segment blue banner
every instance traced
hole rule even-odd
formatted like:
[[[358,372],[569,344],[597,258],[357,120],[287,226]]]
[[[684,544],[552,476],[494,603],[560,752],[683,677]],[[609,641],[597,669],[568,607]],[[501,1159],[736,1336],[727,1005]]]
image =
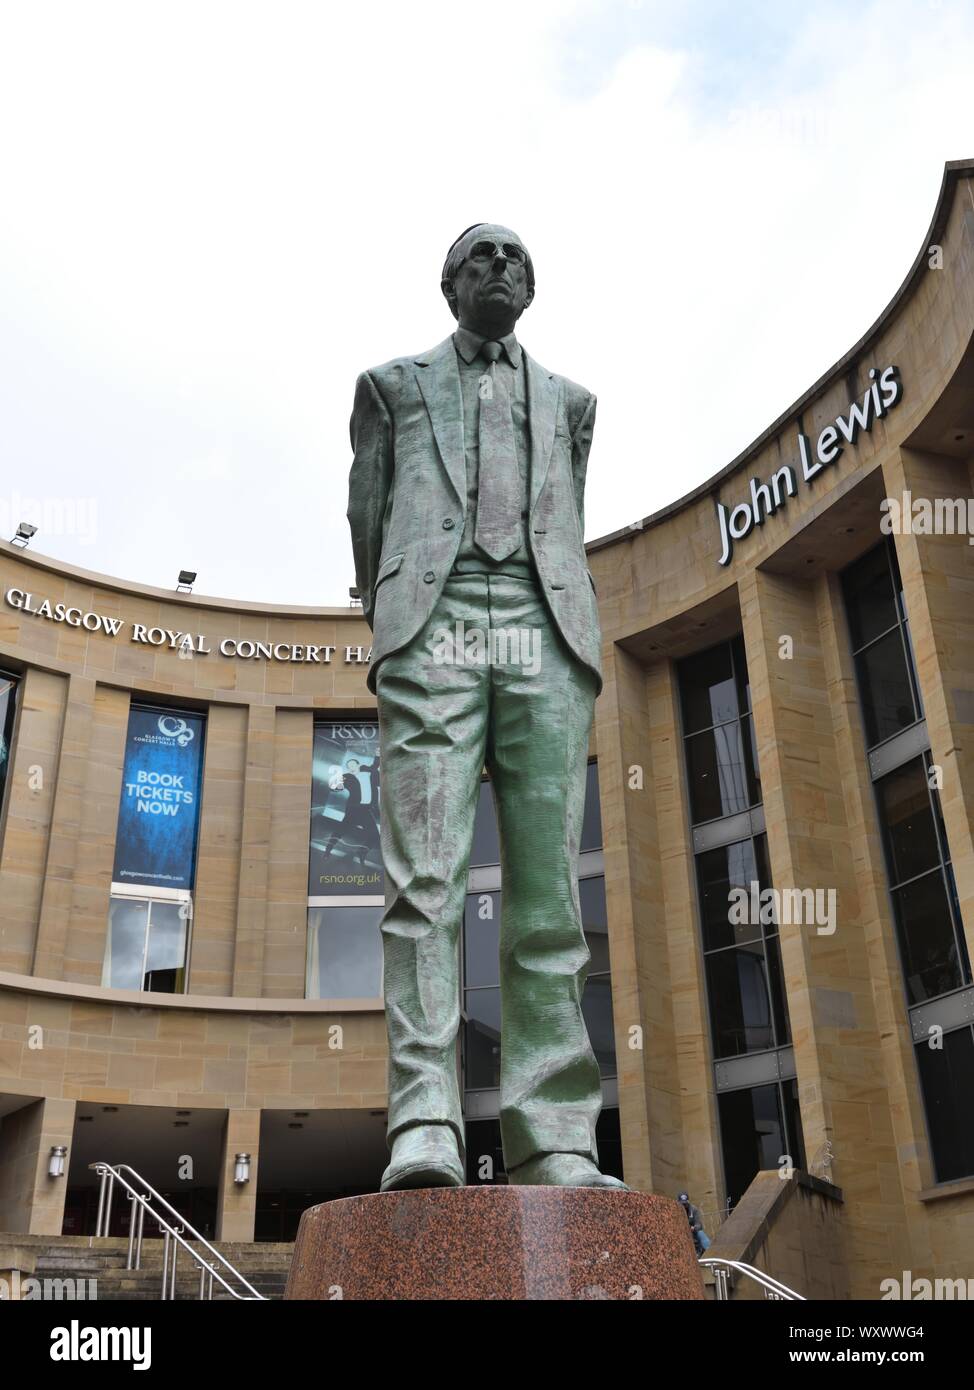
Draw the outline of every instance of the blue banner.
[[[192,889],[194,881],[205,726],[205,719],[190,714],[134,708],[130,711],[117,832],[113,881],[176,888]]]

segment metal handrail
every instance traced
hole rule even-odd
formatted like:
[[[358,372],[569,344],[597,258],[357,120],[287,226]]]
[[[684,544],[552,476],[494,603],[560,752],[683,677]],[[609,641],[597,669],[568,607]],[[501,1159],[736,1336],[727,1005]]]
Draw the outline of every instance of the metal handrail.
[[[146,1179],[128,1164],[112,1165],[101,1161],[88,1165],[101,1176],[95,1236],[99,1238],[108,1234],[112,1201],[116,1181],[124,1188],[133,1205],[126,1269],[140,1269],[144,1218],[146,1211],[156,1223],[164,1240],[161,1300],[175,1299],[176,1267],[179,1247],[185,1248],[200,1268],[200,1299],[204,1297],[204,1287],[208,1285],[210,1300],[215,1277],[233,1298],[243,1301],[267,1301],[226,1258],[197,1231]],[[242,1293],[228,1284],[219,1271],[183,1238],[184,1231],[206,1248],[248,1292]],[[151,1206],[158,1201],[176,1220],[176,1225]],[[146,1191],[140,1192],[122,1175],[128,1172]]]
[[[713,1269],[718,1301],[728,1301],[728,1270],[734,1270],[752,1279],[763,1287],[766,1299],[785,1301],[808,1301],[803,1296],[759,1269],[743,1262],[723,1259],[718,1257],[706,1257],[699,1260],[698,1265]]]

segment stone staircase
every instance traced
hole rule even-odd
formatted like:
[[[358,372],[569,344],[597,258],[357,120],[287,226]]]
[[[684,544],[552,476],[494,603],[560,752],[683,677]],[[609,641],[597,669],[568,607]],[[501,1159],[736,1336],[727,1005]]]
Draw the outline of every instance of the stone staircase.
[[[35,1253],[34,1278],[82,1281],[97,1280],[97,1301],[159,1300],[161,1292],[163,1239],[159,1238],[143,1239],[141,1270],[126,1270],[128,1238],[95,1238],[84,1236],[17,1235],[5,1238]],[[283,1299],[294,1243],[255,1243],[211,1242],[261,1295],[271,1300]],[[198,1300],[201,1271],[186,1251],[181,1249],[177,1263],[175,1296],[177,1300]],[[213,1300],[233,1300],[214,1278]]]

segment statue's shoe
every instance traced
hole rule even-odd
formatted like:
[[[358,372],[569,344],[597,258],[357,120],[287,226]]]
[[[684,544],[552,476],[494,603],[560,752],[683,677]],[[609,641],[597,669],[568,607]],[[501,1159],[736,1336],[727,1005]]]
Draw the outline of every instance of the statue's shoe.
[[[443,1124],[413,1126],[397,1135],[393,1142],[391,1160],[382,1177],[380,1191],[441,1187],[461,1187],[465,1185],[465,1175],[455,1135],[451,1127]]]
[[[507,1174],[509,1183],[515,1185],[585,1187],[600,1187],[629,1191],[628,1186],[619,1179],[601,1172],[591,1160],[581,1155],[569,1153],[551,1153],[540,1155],[518,1166]]]

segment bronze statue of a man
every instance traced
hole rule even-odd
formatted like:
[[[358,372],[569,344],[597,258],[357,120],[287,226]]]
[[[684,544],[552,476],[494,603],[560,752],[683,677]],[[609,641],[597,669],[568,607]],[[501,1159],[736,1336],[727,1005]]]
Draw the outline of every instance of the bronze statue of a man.
[[[464,1134],[455,1055],[460,1013],[458,946],[479,787],[484,766],[490,773],[501,839],[502,905],[500,933],[501,1051],[500,1124],[510,1183],[624,1187],[598,1169],[594,1126],[601,1106],[600,1076],[580,1003],[590,956],[580,914],[577,867],[593,706],[601,685],[599,612],[583,546],[583,492],[597,402],[587,390],[544,369],[524,351],[513,329],[534,296],[534,265],[519,236],[501,225],[476,224],[461,235],[448,252],[440,286],[460,327],[430,352],[394,360],[359,376],[351,424],[353,451],[348,507],[358,587],[374,637],[369,686],[377,693],[383,778],[382,842],[387,904],[382,926],[389,1054],[389,1161],[381,1189],[464,1185]]]

